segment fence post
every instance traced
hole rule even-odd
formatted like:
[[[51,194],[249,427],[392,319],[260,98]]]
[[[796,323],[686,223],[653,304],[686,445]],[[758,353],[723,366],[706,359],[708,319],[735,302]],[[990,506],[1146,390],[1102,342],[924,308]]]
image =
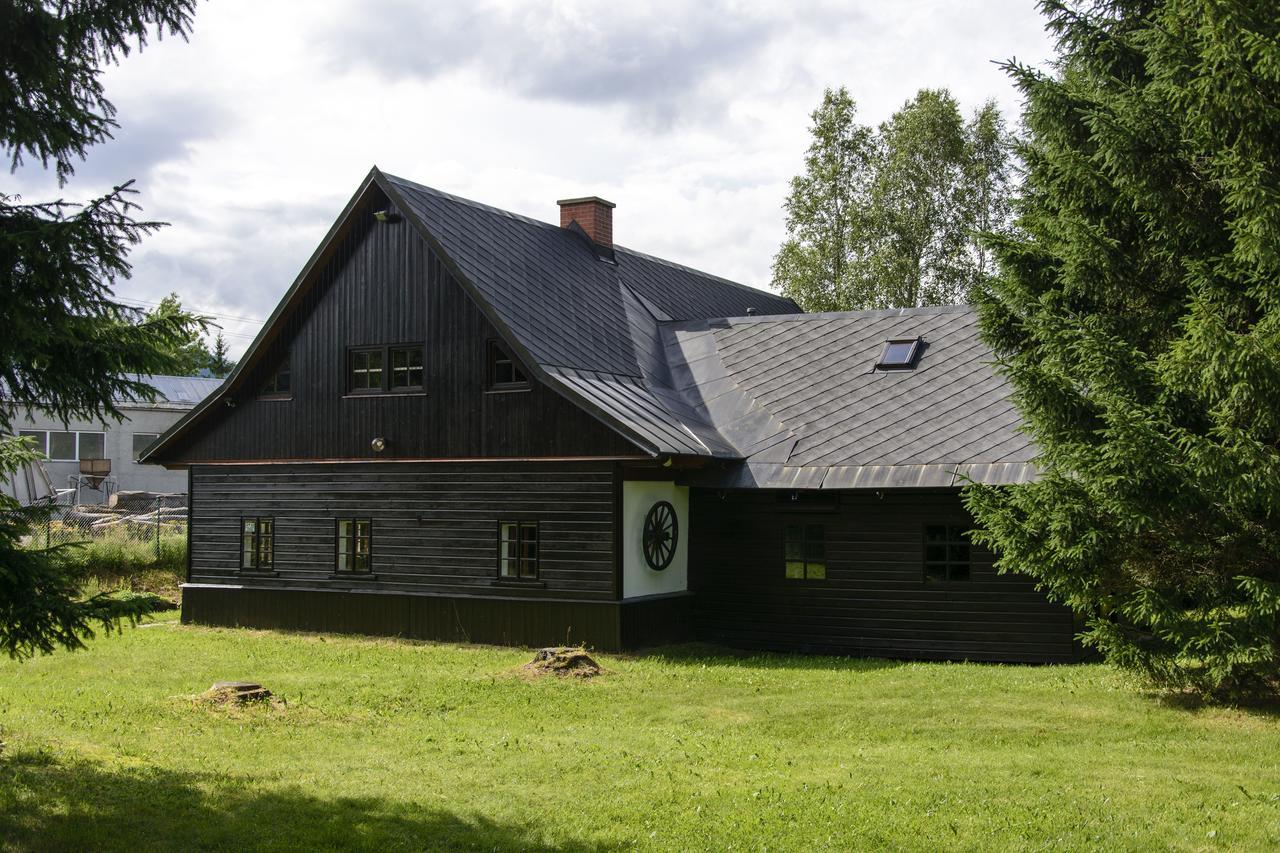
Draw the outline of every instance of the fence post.
[[[159,565],[161,556],[161,552],[160,535],[161,531],[160,518],[160,509],[161,499],[157,498],[154,505],[155,519],[155,538],[156,564]]]

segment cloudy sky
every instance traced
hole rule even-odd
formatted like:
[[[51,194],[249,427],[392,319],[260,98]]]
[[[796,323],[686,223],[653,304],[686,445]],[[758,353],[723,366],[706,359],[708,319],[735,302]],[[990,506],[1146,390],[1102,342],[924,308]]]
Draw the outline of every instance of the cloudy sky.
[[[994,62],[1012,57],[1039,65],[1052,53],[1033,0],[860,0],[779,3],[705,0],[619,4],[566,0],[435,0],[319,0],[285,3],[220,0],[199,5],[191,40],[165,39],[107,72],[105,83],[122,125],[114,140],[96,148],[61,194],[74,199],[135,177],[145,215],[172,223],[134,252],[135,276],[117,287],[118,297],[146,305],[175,290],[188,305],[219,318],[236,353],[247,344],[371,166],[547,222],[557,220],[556,198],[595,194],[615,201],[615,239],[621,244],[758,286],[768,286],[770,262],[784,234],[781,203],[807,145],[808,117],[826,86],[848,86],[866,123],[881,122],[921,87],[948,86],[968,112],[991,96],[1016,117],[1019,98]],[[26,167],[8,181],[33,201],[55,192],[47,174]]]

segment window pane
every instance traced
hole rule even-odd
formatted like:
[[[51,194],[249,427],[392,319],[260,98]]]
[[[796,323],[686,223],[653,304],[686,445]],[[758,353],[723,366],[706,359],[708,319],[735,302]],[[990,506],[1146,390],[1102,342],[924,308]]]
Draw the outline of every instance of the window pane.
[[[105,458],[105,437],[104,433],[88,432],[81,432],[79,436],[79,459],[100,459]]]
[[[953,562],[968,563],[970,558],[970,547],[966,544],[954,544],[949,546],[948,551],[948,559]]]
[[[926,540],[932,542],[938,541],[939,542],[946,541],[947,537],[947,527],[931,525],[926,527]]]
[[[807,564],[807,577],[811,579],[826,579],[826,567],[824,562],[811,562]]]
[[[926,578],[933,580],[947,580],[947,567],[945,563],[928,563],[925,569]]]
[[[968,563],[962,564],[951,564],[949,567],[949,580],[968,580],[970,575]]]
[[[941,562],[947,560],[947,547],[944,545],[927,545],[925,552],[926,561],[937,561]]]
[[[144,433],[133,433],[132,438],[132,443],[133,459],[138,459],[155,440],[159,437],[158,434]]]
[[[889,343],[886,347],[882,363],[887,364],[904,364],[908,363],[914,343],[910,342],[898,342],[896,343]]]
[[[787,541],[784,546],[784,558],[787,560],[804,560],[804,547],[802,542],[796,541]]]
[[[421,387],[423,382],[423,356],[421,347],[391,349],[391,388],[398,388]]]
[[[260,535],[259,544],[259,563],[262,568],[271,568],[273,561],[273,537],[267,533]]]
[[[76,459],[76,437],[74,432],[56,432],[50,431],[49,436],[49,444],[48,455],[50,459],[67,461]]]
[[[805,565],[803,561],[792,561],[788,560],[785,564],[785,576],[788,578],[796,578],[803,579],[805,576]]]
[[[47,453],[47,433],[44,431],[24,430],[20,430],[18,435],[33,439],[33,441],[28,443],[37,451],[41,453]]]
[[[805,557],[806,561],[811,563],[818,562],[825,562],[825,546],[823,540],[819,540],[806,542],[805,549]]]

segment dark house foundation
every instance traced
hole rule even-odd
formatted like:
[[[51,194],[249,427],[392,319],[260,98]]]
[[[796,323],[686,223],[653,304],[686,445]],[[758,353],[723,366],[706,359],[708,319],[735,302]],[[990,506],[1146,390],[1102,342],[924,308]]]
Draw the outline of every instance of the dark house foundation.
[[[182,617],[183,624],[392,636],[410,639],[536,647],[579,644],[604,651],[616,652],[693,639],[688,593],[618,602],[604,602],[432,595],[378,591],[281,588],[186,583],[183,588]]]

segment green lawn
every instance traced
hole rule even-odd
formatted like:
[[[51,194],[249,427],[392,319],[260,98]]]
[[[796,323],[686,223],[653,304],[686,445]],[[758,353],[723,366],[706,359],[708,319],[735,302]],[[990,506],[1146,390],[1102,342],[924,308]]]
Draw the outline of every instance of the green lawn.
[[[611,674],[594,681],[524,680],[509,671],[530,657],[526,651],[323,636],[182,627],[170,620],[93,642],[88,651],[0,665],[0,849],[632,848],[692,849],[937,848],[1275,849],[1280,843],[1280,717],[1266,712],[1173,707],[1143,694],[1106,666],[1034,667],[904,663],[784,656],[741,657],[695,646],[637,658],[604,657]],[[287,700],[287,707],[231,709],[204,706],[190,699],[216,679],[258,679]]]

